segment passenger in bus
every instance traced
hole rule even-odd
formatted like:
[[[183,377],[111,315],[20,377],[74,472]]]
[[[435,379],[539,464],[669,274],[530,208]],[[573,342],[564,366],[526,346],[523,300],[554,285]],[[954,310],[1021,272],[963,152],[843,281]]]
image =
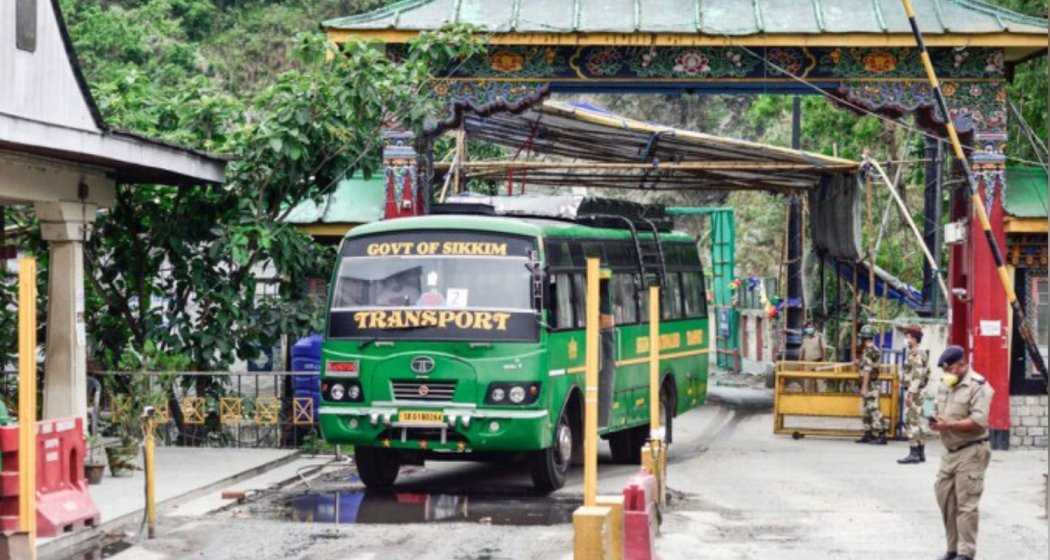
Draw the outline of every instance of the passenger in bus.
[[[420,291],[418,284],[413,286],[409,276],[403,274],[399,274],[383,279],[380,283],[377,301],[380,306],[412,306],[416,303],[420,296]]]

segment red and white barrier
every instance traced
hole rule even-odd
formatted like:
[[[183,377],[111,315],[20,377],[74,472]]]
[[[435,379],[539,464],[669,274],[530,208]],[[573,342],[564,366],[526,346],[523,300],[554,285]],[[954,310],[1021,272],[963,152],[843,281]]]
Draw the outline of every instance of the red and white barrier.
[[[79,417],[38,422],[36,455],[37,471],[36,490],[37,512],[37,535],[43,537],[49,537],[98,524],[100,517],[99,511],[88,493],[84,470],[86,449],[82,421]],[[18,426],[0,426],[0,530],[9,531],[17,530],[19,493],[18,480]]]
[[[645,471],[641,471],[628,480],[623,492],[624,498],[624,560],[655,560],[654,544],[658,528],[657,501],[658,484],[656,478]]]

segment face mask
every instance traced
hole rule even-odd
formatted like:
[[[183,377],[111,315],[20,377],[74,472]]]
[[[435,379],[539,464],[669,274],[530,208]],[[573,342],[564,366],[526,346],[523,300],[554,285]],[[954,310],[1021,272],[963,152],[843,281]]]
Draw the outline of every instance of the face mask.
[[[805,336],[812,336],[815,334],[815,330],[811,328],[807,328],[803,331]]]
[[[942,383],[947,387],[950,388],[954,387],[959,381],[958,375],[950,373],[943,373],[941,379]]]

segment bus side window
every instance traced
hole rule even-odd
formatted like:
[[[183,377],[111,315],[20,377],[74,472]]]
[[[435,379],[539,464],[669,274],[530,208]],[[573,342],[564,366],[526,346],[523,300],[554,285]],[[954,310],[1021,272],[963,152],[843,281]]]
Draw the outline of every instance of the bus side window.
[[[629,324],[637,322],[637,312],[634,289],[634,280],[633,276],[626,274],[615,273],[612,278],[612,295],[613,299],[615,320],[617,325]]]
[[[679,274],[676,272],[669,272],[666,276],[666,281],[661,294],[661,317],[666,320],[675,319],[681,317],[681,287]]]
[[[639,286],[639,290],[637,295],[638,307],[638,321],[644,323],[649,321],[649,286],[645,285],[641,280],[640,275],[636,274],[635,273],[634,278]]]
[[[572,301],[572,288],[570,275],[562,273],[555,275],[555,316],[556,328],[561,329],[573,328]]]
[[[585,305],[586,289],[586,285],[583,273],[576,273],[571,276],[572,279],[574,311],[575,319],[575,326],[579,328],[585,327],[586,319],[586,309]]]
[[[700,272],[682,272],[685,307],[685,315],[688,317],[703,317],[703,289]]]

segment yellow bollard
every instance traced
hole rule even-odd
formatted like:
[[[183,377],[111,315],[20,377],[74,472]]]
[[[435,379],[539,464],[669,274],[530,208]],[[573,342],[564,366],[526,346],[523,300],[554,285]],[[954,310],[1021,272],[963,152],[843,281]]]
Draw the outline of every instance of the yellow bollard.
[[[144,434],[144,460],[145,492],[147,527],[147,537],[151,539],[155,538],[156,521],[155,478],[155,428],[154,421],[155,409],[151,406],[146,406],[142,414]]]
[[[624,499],[622,495],[597,496],[597,505],[601,507],[609,507],[610,513],[607,524],[608,528],[610,545],[608,557],[611,560],[623,560],[624,554]]]
[[[611,534],[609,527],[612,510],[610,507],[584,505],[576,509],[573,514],[574,536],[574,560],[609,560],[613,557],[608,553],[612,549]]]
[[[36,325],[36,261],[32,258],[20,258],[19,263],[19,298],[18,311],[19,329],[18,333],[19,347],[19,401],[18,405],[19,435],[19,531],[27,535],[31,559],[36,559],[36,430],[37,348]]]

